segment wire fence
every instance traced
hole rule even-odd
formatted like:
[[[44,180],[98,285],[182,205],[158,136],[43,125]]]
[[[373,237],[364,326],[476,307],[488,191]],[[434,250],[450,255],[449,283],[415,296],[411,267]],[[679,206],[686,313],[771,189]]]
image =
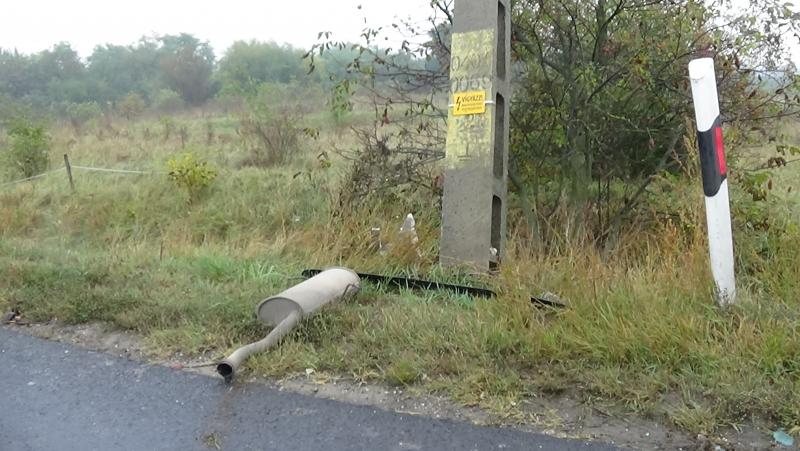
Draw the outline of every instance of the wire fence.
[[[76,169],[91,172],[114,173],[118,174],[141,175],[166,174],[166,172],[160,171],[147,171],[128,169],[106,168],[70,164],[65,157],[66,164],[54,169],[29,177],[8,182],[0,183],[0,188],[4,188],[14,186],[29,181],[45,177],[59,172],[63,172],[67,174],[71,182],[72,177],[70,169]]]
[[[70,165],[74,169],[80,169],[89,171],[104,172],[116,173],[125,174],[141,174],[148,175],[152,174],[163,173],[164,172],[150,171],[131,170],[123,169],[117,169],[105,168],[91,167],[76,165]]]
[[[44,177],[51,174],[64,170],[65,168],[63,165],[62,167],[55,169],[42,173],[29,177],[13,181],[0,184],[0,187],[5,187],[10,186],[29,181]]]

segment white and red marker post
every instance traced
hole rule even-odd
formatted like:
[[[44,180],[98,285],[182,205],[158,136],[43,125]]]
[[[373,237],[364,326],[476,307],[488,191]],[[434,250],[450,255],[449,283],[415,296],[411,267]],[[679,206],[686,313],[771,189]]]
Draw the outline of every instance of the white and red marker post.
[[[733,246],[726,163],[720,117],[718,95],[713,58],[699,58],[691,61],[688,66],[697,125],[698,141],[707,220],[711,268],[717,291],[718,302],[724,306],[734,303],[736,295]]]

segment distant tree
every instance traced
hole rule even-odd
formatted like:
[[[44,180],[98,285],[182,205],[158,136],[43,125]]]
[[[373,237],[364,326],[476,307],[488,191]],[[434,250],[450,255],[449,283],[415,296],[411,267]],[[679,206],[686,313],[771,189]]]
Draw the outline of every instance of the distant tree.
[[[182,99],[188,103],[194,105],[200,104],[209,98],[214,94],[214,86],[212,82],[212,75],[215,64],[215,58],[213,50],[207,42],[203,42],[191,35],[186,33],[178,35],[166,35],[159,38],[161,45],[159,51],[160,57],[159,64],[162,77],[167,86],[181,95]]]
[[[137,93],[130,93],[118,103],[118,111],[127,119],[129,120],[137,116],[143,112],[146,106],[144,99]]]
[[[32,70],[33,63],[32,58],[16,51],[8,51],[0,49],[0,92],[14,98],[21,98],[31,93],[35,89],[36,81],[32,75]]]
[[[289,45],[280,45],[273,42],[243,41],[236,41],[226,52],[219,64],[218,77],[222,85],[221,92],[226,93],[238,94],[247,93],[252,94],[256,92],[259,85],[265,82],[280,83],[287,83],[305,78],[307,70],[303,60],[304,52]]]
[[[105,45],[96,47],[88,60],[88,77],[92,82],[96,93],[93,100],[100,102],[117,101],[132,92],[138,93],[144,97],[149,97],[154,89],[158,89],[160,84],[158,42],[150,38],[141,38],[137,44],[129,46]]]
[[[39,73],[42,80],[60,79],[58,80],[76,79],[81,78],[84,74],[86,69],[77,52],[73,49],[69,43],[61,42],[51,49],[45,50],[36,55],[34,59],[35,71]]]
[[[59,43],[52,48],[30,56],[19,54],[18,52],[0,51],[0,91],[18,99],[41,106],[51,105],[66,102],[80,102],[88,100],[91,91],[86,81],[86,67],[75,50],[68,43]]]
[[[83,102],[89,101],[91,96],[91,89],[86,76],[86,67],[77,52],[67,43],[56,44],[52,49],[45,50],[34,56],[32,72],[37,82],[37,88],[41,89],[42,93],[50,103]]]
[[[360,60],[361,53],[359,47],[352,45],[332,46],[321,53],[312,61],[311,66],[314,69],[313,73],[319,73],[324,79],[324,84],[329,87],[343,80],[355,79],[351,66],[354,61]]]

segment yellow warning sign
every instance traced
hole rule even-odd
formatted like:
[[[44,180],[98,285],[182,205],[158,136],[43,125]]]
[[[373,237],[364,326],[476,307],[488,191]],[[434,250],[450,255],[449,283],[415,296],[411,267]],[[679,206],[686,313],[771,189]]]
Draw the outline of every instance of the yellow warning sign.
[[[453,114],[456,116],[464,115],[481,114],[485,113],[486,109],[486,91],[480,90],[482,91],[471,91],[457,92],[453,94]]]

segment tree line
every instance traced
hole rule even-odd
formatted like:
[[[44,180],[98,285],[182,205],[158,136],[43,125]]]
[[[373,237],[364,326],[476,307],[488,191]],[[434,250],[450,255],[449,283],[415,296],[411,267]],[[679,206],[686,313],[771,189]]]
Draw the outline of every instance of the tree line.
[[[58,43],[51,48],[34,54],[24,54],[11,49],[0,49],[0,103],[8,107],[12,104],[42,112],[61,115],[78,115],[88,110],[121,108],[122,113],[147,105],[160,110],[175,110],[188,106],[200,105],[216,96],[241,95],[254,92],[262,83],[325,83],[331,78],[345,73],[344,65],[352,59],[352,55],[332,54],[320,64],[320,69],[309,76],[308,64],[303,58],[305,51],[287,44],[253,41],[236,41],[219,59],[210,44],[190,34],[179,34],[143,38],[131,45],[99,44],[85,60],[66,42]]]

